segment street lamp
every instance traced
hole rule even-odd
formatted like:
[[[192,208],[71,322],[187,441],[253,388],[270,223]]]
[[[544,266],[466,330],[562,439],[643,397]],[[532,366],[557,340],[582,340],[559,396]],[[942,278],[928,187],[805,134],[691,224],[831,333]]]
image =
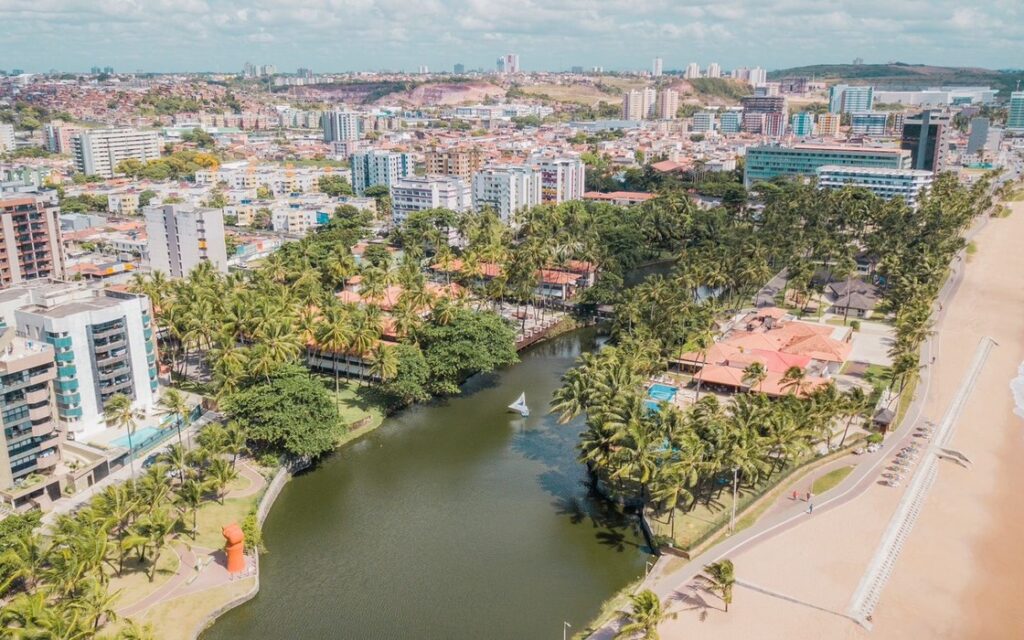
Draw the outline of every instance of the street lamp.
[[[563,640],[567,640],[567,630],[572,627],[571,626],[567,621],[563,621]]]
[[[731,516],[730,523],[730,534],[734,533],[736,512],[737,494],[738,472],[738,467],[734,467],[733,488],[733,495]]]

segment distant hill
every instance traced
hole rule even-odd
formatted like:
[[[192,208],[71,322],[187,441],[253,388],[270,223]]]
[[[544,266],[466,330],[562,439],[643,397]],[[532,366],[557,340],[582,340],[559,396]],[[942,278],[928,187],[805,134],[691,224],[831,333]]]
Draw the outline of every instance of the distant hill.
[[[810,77],[817,80],[831,81],[847,81],[854,84],[866,84],[893,89],[916,89],[944,85],[984,85],[999,89],[1002,97],[1013,91],[1018,81],[1024,86],[1024,70],[1005,71],[971,67],[949,67],[901,63],[897,62],[889,64],[823,64],[776,70],[768,73],[768,79],[775,80],[790,77]]]

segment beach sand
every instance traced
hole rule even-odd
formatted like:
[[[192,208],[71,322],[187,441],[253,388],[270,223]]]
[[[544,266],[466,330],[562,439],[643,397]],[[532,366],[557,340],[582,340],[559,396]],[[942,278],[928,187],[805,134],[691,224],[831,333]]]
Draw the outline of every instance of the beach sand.
[[[1011,217],[991,220],[975,239],[979,251],[967,261],[965,278],[938,327],[936,359],[923,416],[938,422],[946,412],[984,335],[1000,343],[990,354],[957,424],[949,446],[964,453],[973,463],[970,469],[940,461],[938,476],[873,614],[873,631],[867,631],[844,616],[868,562],[875,551],[902,492],[875,484],[861,496],[834,510],[810,516],[802,524],[734,556],[737,578],[770,594],[738,584],[729,613],[723,613],[718,597],[690,590],[670,608],[680,616],[662,626],[663,639],[702,637],[729,638],[1024,638],[1024,551],[1024,419],[1015,414],[1010,384],[1024,358],[1024,203],[1014,203]]]

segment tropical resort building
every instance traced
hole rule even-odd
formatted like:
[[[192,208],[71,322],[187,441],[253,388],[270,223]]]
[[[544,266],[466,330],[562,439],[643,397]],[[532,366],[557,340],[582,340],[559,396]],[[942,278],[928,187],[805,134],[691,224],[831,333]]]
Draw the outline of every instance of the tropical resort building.
[[[805,395],[829,383],[851,356],[851,328],[800,321],[789,317],[784,309],[769,307],[751,312],[737,324],[738,328],[731,331],[704,351],[688,351],[671,361],[682,370],[693,374],[694,385],[698,382],[706,389],[728,393],[752,390],[776,397],[790,394]],[[747,373],[754,363],[760,364],[764,374],[763,379],[751,380]],[[804,373],[797,381],[786,374],[795,367]]]

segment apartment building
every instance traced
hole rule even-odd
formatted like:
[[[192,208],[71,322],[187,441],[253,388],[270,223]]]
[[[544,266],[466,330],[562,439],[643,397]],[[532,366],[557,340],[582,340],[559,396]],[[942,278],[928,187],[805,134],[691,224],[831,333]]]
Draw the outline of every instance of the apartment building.
[[[113,177],[119,163],[128,159],[134,159],[144,162],[160,158],[160,145],[157,131],[140,131],[132,129],[99,129],[83,131],[73,137],[74,162],[77,170],[88,175],[96,175],[107,178]]]
[[[585,165],[580,158],[544,158],[537,162],[541,177],[541,194],[542,202],[558,204],[564,202],[582,199],[585,188]]]
[[[113,214],[125,216],[133,216],[139,214],[140,196],[140,192],[132,190],[126,191],[117,191],[108,193],[107,198],[108,206],[107,211]]]
[[[73,154],[74,146],[73,137],[86,130],[84,128],[64,122],[60,120],[54,120],[44,125],[44,135],[47,149],[52,152],[63,154]]]
[[[470,211],[472,201],[469,183],[459,178],[448,176],[408,176],[397,180],[390,185],[393,217],[395,224],[401,224],[410,213],[438,208],[443,208],[458,212]]]
[[[1024,132],[1024,91],[1013,91],[1010,96],[1006,126],[1007,130],[1013,132]]]
[[[814,134],[814,118],[812,114],[808,112],[802,112],[791,115],[791,130],[793,134],[798,137],[808,137]]]
[[[495,210],[503,222],[510,225],[518,212],[532,208],[541,204],[541,174],[530,166],[509,165],[507,166],[490,166],[475,174],[472,180],[472,201],[474,210],[480,210],[489,207]]]
[[[719,131],[723,134],[739,134],[742,128],[743,114],[741,109],[729,109],[720,115],[719,124]]]
[[[656,113],[657,99],[657,92],[652,88],[645,88],[628,91],[624,96],[622,110],[623,118],[627,120],[641,120],[652,116]]]
[[[218,209],[200,208],[177,204],[144,207],[148,244],[148,256],[151,270],[161,271],[172,277],[185,277],[203,261],[210,262],[216,270],[226,274],[228,270],[222,211]]]
[[[149,299],[145,296],[109,289],[89,289],[78,283],[46,283],[41,285],[20,287],[4,299],[5,307],[15,306],[13,313],[18,333],[31,341],[45,343],[51,347],[56,366],[54,392],[58,418],[72,439],[81,439],[105,428],[104,405],[118,392],[131,398],[136,409],[143,411],[153,409],[158,390],[155,329]]]
[[[65,263],[61,235],[60,214],[56,192],[24,192],[9,197],[0,195],[0,288],[38,278],[64,278]]]
[[[691,132],[696,133],[710,133],[714,131],[715,123],[715,112],[711,111],[702,111],[694,114],[692,118]]]
[[[480,169],[482,161],[478,148],[463,148],[455,147],[447,149],[440,149],[433,147],[425,154],[425,161],[426,175],[444,175],[457,177],[468,181],[476,171]]]
[[[758,181],[769,180],[779,176],[815,176],[819,167],[827,165],[835,165],[845,167],[869,167],[891,169],[911,169],[911,156],[909,151],[893,148],[806,144],[798,144],[791,147],[771,145],[752,147],[747,150],[744,174],[744,183],[746,187]]]
[[[53,399],[51,393],[51,383],[57,377],[53,347],[46,343],[17,336],[14,327],[0,328],[0,420],[2,427],[0,434],[0,491],[7,492],[18,487],[32,474],[48,474],[60,460],[60,433],[53,415]],[[60,497],[59,485],[53,489],[44,486],[51,500]]]
[[[12,151],[16,148],[15,130],[13,124],[0,123],[0,153]]]
[[[888,119],[888,114],[884,112],[861,111],[851,114],[851,132],[855,134],[878,137],[886,135]]]
[[[835,137],[838,135],[841,122],[841,116],[836,113],[822,113],[817,115],[817,132],[819,137]]]
[[[345,140],[355,140],[362,137],[363,129],[360,113],[349,111],[335,110],[322,113],[323,140],[328,143]]]
[[[743,131],[750,133],[767,133],[766,129],[771,123],[776,131],[768,135],[782,135],[777,132],[779,118],[784,128],[787,120],[786,116],[787,110],[785,96],[750,96],[742,99],[743,113]],[[776,114],[769,124],[765,115]]]
[[[860,112],[871,111],[873,107],[874,95],[873,86],[852,86],[845,84],[837,84],[830,87],[829,96],[829,113],[847,113],[851,114]]]
[[[838,189],[848,186],[864,188],[887,200],[896,197],[902,198],[912,207],[916,207],[920,195],[932,185],[933,173],[929,171],[910,169],[893,169],[870,167],[859,167],[827,165],[817,168],[818,186],[827,189]]]
[[[679,105],[679,96],[678,92],[672,89],[663,89],[658,95],[656,109],[656,114],[659,119],[666,120],[671,120],[676,119]]]
[[[352,186],[356,195],[363,196],[368,187],[377,185],[390,186],[399,180],[412,174],[413,164],[412,157],[405,153],[375,150],[350,155],[351,177]]]

